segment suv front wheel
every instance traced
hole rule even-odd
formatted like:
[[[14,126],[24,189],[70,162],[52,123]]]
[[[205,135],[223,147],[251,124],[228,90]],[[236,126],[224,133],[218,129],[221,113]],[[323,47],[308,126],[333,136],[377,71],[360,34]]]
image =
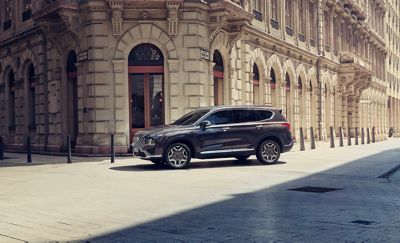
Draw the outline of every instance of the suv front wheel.
[[[181,143],[172,143],[166,150],[164,156],[164,160],[167,165],[172,168],[177,169],[185,168],[190,163],[191,157],[191,151],[189,147],[185,144]]]
[[[280,156],[280,147],[278,143],[276,141],[272,140],[266,140],[262,142],[261,142],[258,148],[257,153],[257,158],[261,163],[266,164],[273,164],[277,162]]]

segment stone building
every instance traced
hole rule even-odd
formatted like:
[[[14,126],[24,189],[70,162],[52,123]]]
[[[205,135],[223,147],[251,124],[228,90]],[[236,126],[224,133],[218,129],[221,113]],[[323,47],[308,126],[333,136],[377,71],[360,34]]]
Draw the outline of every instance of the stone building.
[[[385,27],[386,31],[385,38],[387,46],[388,51],[386,61],[386,77],[388,84],[387,94],[388,98],[389,122],[389,127],[393,127],[396,131],[400,131],[400,62],[400,2],[393,0],[386,0],[386,10]]]
[[[298,136],[298,129],[302,126],[308,139],[312,126],[318,139],[327,139],[331,125],[337,135],[341,126],[346,136],[348,127],[353,135],[355,128],[374,128],[377,134],[386,134],[389,123],[398,125],[398,113],[394,113],[392,102],[388,110],[388,87],[398,87],[398,73],[395,69],[397,81],[386,80],[385,61],[387,53],[384,35],[384,17],[387,6],[383,0],[208,0],[81,0],[0,0],[0,134],[5,137],[8,149],[22,149],[27,136],[31,136],[35,150],[58,151],[65,149],[66,137],[70,135],[75,151],[81,153],[103,153],[109,150],[110,133],[115,133],[117,151],[127,152],[133,134],[144,128],[171,122],[189,111],[201,106],[237,104],[261,104],[281,107],[292,124],[294,136]],[[400,96],[389,88],[390,101]]]

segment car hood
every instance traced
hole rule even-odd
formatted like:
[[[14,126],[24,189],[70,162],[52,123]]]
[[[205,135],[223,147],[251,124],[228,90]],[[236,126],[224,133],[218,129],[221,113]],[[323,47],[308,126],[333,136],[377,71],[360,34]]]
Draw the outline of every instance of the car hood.
[[[186,129],[193,128],[193,126],[192,125],[188,126],[174,125],[161,125],[163,126],[158,126],[150,128],[147,128],[136,133],[135,135],[142,136],[155,135],[162,134],[166,133],[173,132],[181,131]]]

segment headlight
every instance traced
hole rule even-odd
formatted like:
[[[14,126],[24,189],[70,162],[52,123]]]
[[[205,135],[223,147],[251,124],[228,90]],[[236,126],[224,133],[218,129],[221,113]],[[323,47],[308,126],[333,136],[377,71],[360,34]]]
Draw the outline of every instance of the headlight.
[[[149,136],[146,140],[146,144],[151,145],[155,145],[156,141],[158,141],[164,136],[162,135],[153,135]]]
[[[147,140],[147,144],[150,145],[155,145],[155,140],[156,139],[150,138]]]

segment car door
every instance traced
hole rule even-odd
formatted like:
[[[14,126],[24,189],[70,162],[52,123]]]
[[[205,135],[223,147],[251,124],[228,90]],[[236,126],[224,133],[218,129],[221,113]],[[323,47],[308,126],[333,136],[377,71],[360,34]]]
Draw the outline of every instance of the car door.
[[[227,110],[223,110],[212,113],[203,119],[203,121],[209,121],[210,125],[206,127],[202,127],[198,128],[197,133],[197,137],[200,153],[205,155],[208,154],[218,153],[222,151],[227,150],[231,148],[230,146],[232,138],[230,135],[231,111]]]
[[[261,131],[263,127],[259,122],[261,118],[256,110],[250,109],[233,109],[232,112],[232,123],[230,127],[230,131],[231,135],[237,138],[236,142],[233,149],[250,150],[254,149],[257,139],[260,135]]]

